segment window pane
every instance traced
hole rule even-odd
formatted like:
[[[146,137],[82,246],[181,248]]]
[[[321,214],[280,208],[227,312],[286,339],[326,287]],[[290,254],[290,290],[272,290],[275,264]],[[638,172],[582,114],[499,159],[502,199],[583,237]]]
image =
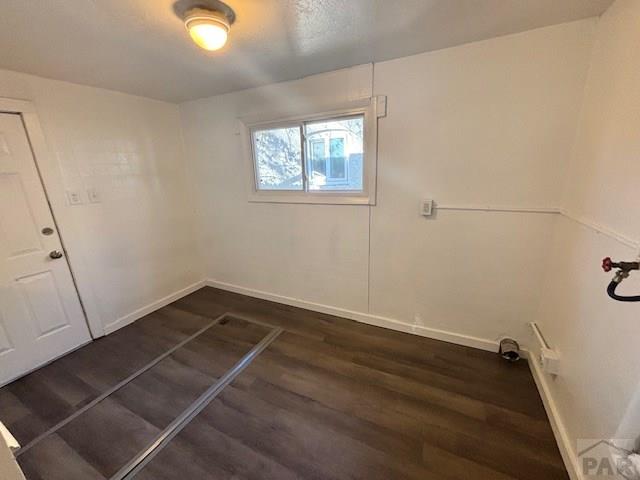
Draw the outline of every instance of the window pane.
[[[319,175],[326,176],[326,157],[324,152],[325,148],[325,144],[324,139],[316,139],[311,141],[311,147],[309,153],[311,156],[311,172],[312,176]]]
[[[307,162],[309,173],[309,190],[324,191],[338,190],[343,191],[363,191],[363,156],[364,144],[363,140],[364,124],[364,115],[350,117],[310,122],[305,124],[308,156]]]
[[[303,190],[302,173],[302,155],[300,127],[290,127],[262,130],[258,130],[253,132],[254,154],[257,176],[257,189],[262,190]]]
[[[344,137],[340,137],[338,138],[332,138],[330,141],[330,157],[344,157]]]
[[[346,161],[345,157],[333,157],[333,155],[330,159],[330,174],[329,178],[336,181],[345,180],[346,176]]]
[[[330,138],[330,178],[333,180],[344,180],[346,177],[346,160],[344,150],[345,138],[342,137],[338,138]]]

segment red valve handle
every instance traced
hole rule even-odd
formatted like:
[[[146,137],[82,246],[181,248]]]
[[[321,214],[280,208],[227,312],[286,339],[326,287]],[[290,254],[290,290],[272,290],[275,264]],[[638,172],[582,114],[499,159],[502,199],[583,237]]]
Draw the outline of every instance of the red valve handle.
[[[605,272],[610,272],[613,268],[613,263],[610,257],[607,257],[602,260],[602,268],[604,271]]]

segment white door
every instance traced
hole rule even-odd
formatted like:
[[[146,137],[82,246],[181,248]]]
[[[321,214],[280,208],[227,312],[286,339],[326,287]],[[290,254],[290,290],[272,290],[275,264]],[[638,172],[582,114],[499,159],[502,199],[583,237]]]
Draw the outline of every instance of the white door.
[[[21,117],[16,114],[0,113],[0,385],[37,367],[90,340],[90,335],[62,248],[36,167]]]

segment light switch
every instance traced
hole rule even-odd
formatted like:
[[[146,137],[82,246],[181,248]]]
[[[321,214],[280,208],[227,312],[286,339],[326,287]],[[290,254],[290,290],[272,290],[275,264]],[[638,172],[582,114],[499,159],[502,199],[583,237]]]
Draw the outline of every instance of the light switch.
[[[66,192],[67,198],[69,205],[79,205],[83,203],[84,203],[81,194],[78,190],[67,190]]]
[[[88,199],[90,203],[101,203],[101,196],[99,191],[95,188],[88,188],[87,191]]]

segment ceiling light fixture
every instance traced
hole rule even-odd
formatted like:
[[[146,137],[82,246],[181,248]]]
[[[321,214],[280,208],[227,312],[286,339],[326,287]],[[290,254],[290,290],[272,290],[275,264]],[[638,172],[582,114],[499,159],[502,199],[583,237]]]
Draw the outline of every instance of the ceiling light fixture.
[[[209,51],[214,51],[223,47],[226,43],[231,24],[235,18],[232,10],[227,6],[223,4],[225,11],[198,7],[186,11],[184,18],[185,26],[193,41],[202,48]]]

